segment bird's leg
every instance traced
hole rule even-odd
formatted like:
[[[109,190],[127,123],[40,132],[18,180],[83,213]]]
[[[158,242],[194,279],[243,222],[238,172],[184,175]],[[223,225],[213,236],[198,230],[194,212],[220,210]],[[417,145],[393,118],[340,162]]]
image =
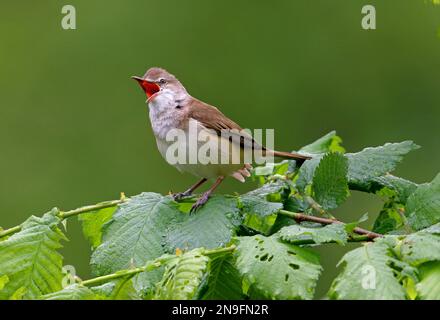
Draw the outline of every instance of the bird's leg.
[[[203,178],[184,192],[176,193],[172,194],[172,196],[173,200],[177,201],[185,197],[189,196],[199,187],[208,180],[205,178]]]
[[[225,177],[223,176],[219,176],[221,177],[218,177],[215,183],[205,192],[202,195],[191,208],[190,213],[194,213],[199,208],[207,202],[210,196],[214,191],[220,184],[224,179]]]

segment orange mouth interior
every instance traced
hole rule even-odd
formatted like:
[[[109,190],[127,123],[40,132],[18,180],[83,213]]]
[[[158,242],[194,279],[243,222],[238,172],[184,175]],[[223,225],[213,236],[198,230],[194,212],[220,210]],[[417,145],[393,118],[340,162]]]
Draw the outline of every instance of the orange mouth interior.
[[[147,96],[149,98],[155,94],[156,93],[160,91],[160,87],[155,83],[154,82],[150,82],[143,80],[140,84]]]

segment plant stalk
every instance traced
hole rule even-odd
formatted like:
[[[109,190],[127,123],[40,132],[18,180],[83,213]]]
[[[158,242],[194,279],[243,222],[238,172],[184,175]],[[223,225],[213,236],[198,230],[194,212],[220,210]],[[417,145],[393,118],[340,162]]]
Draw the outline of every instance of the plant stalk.
[[[298,222],[307,221],[314,222],[327,225],[330,224],[336,223],[337,224],[344,224],[343,222],[335,219],[331,219],[313,216],[300,213],[291,212],[286,210],[280,210],[280,214],[287,216],[294,219],[294,220]],[[355,227],[352,232],[362,235],[366,236],[369,240],[372,240],[379,237],[383,237],[383,235],[378,233],[373,232],[359,227]]]
[[[316,244],[316,242],[312,239],[298,239],[300,240],[286,241],[290,244],[297,245],[307,245]],[[364,242],[373,240],[366,235],[360,235],[358,236],[353,236],[348,238],[347,241],[350,242]],[[338,243],[335,241],[328,241],[330,242],[325,242],[328,243]]]
[[[130,199],[123,196],[120,198],[122,199],[103,202],[93,205],[86,206],[71,210],[65,212],[61,211],[58,213],[58,217],[64,220],[65,219],[76,215],[102,209],[107,208],[113,207],[123,203]],[[18,232],[22,230],[22,224],[5,230],[0,230],[0,238],[11,235]]]
[[[153,260],[147,262],[144,266],[131,269],[121,270],[114,273],[90,279],[82,281],[78,284],[86,286],[93,286],[105,282],[119,278],[133,276],[139,273],[146,272],[154,270],[158,268],[168,261],[176,257],[177,256],[171,255],[166,255]],[[202,251],[204,255],[212,255],[221,253],[234,251],[236,248],[235,244],[227,247],[207,250]]]

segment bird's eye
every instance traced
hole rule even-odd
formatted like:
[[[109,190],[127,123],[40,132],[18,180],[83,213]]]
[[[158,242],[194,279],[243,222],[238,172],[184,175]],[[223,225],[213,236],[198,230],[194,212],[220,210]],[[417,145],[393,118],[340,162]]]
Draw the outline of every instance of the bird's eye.
[[[160,85],[161,84],[165,84],[166,82],[166,80],[162,78],[162,79],[159,80]]]

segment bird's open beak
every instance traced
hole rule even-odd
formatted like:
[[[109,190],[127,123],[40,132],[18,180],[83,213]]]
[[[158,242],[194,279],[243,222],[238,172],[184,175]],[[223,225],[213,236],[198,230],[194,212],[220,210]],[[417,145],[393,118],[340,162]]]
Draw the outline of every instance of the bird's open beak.
[[[148,98],[150,98],[155,94],[160,91],[160,87],[156,83],[148,81],[140,77],[136,76],[132,76],[131,78],[137,81],[142,88],[146,94]]]

